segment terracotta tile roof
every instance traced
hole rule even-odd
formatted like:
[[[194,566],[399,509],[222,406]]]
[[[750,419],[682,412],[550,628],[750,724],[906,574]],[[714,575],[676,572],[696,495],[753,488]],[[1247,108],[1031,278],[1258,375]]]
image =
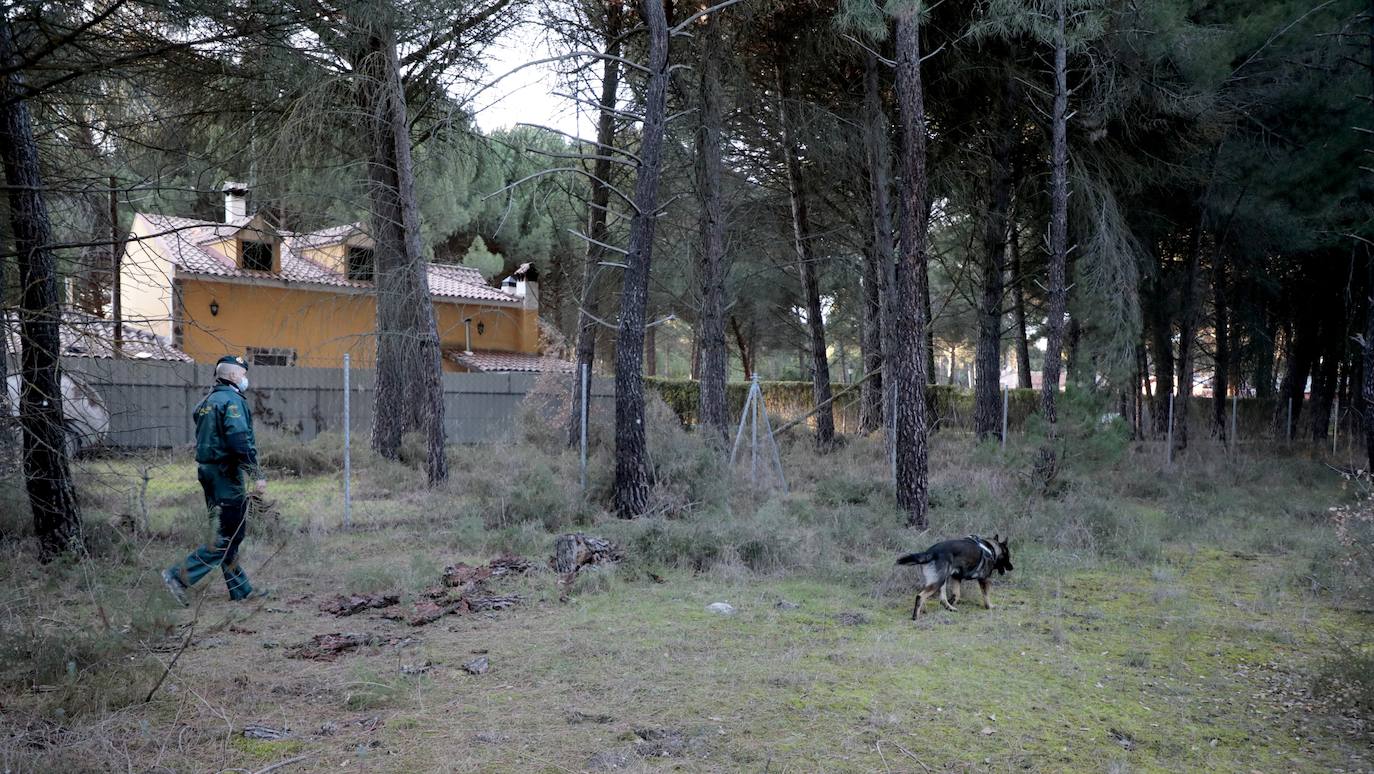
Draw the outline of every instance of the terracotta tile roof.
[[[540,372],[573,373],[575,364],[572,362],[535,354],[486,350],[472,351],[450,350],[445,352],[445,356],[454,362],[476,372]]]
[[[99,318],[81,311],[66,309],[63,314],[60,330],[63,357],[113,358],[113,324],[110,320]],[[193,362],[190,357],[176,348],[164,338],[130,325],[124,325],[122,352],[127,359]],[[20,350],[18,315],[10,315],[3,319],[6,335],[9,340],[9,351],[17,357]]]
[[[231,260],[206,245],[230,237],[252,219],[247,218],[231,223],[217,223],[165,215],[142,214],[154,229],[154,238],[164,247],[163,253],[172,260],[180,271],[188,274],[225,277],[272,279],[306,284],[363,289],[373,288],[372,282],[350,281],[345,275],[304,257],[301,253],[306,248],[336,244],[355,232],[361,233],[360,225],[352,224],[306,233],[279,231],[282,241],[280,273],[241,269]],[[519,303],[513,296],[487,284],[476,269],[462,266],[427,263],[430,294],[435,297],[502,303]]]

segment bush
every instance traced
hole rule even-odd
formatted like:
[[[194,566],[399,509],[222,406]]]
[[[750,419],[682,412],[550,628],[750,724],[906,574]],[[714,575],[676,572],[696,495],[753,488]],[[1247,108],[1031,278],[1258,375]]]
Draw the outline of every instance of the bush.
[[[265,433],[259,440],[259,462],[269,470],[287,472],[297,476],[311,476],[341,471],[343,466],[343,442],[341,434],[323,433],[308,442],[291,439],[276,433]],[[351,452],[356,465],[371,454],[366,444],[355,444]]]
[[[1332,707],[1350,711],[1366,718],[1374,717],[1374,647],[1366,645],[1359,647],[1348,647],[1327,658],[1313,681],[1314,693],[1325,700]]]

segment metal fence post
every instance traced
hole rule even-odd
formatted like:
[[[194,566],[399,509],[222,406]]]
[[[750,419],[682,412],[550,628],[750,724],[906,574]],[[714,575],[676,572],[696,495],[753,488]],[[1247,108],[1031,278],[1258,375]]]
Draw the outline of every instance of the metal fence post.
[[[1168,424],[1166,436],[1166,463],[1172,465],[1172,440],[1173,426],[1174,404],[1174,394],[1170,392],[1169,399],[1169,407]]]
[[[751,415],[751,483],[757,487],[758,420],[760,410],[758,394],[760,390],[756,374],[751,384],[751,396],[753,396],[753,411]]]
[[[351,526],[351,419],[350,354],[345,353],[343,357],[343,395],[344,469],[344,506],[343,523],[345,530]]]
[[[583,363],[581,377],[582,384],[581,388],[580,423],[580,480],[582,493],[586,493],[587,485],[588,435],[587,429],[589,400],[589,384],[590,380],[589,363]]]

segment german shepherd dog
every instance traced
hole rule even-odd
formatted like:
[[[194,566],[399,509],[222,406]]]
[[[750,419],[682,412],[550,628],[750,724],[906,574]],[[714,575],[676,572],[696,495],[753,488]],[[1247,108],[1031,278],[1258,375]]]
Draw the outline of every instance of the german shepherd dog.
[[[1002,540],[996,534],[991,542],[975,534],[964,538],[940,542],[922,552],[905,555],[897,560],[898,565],[919,565],[921,584],[916,597],[912,620],[919,620],[926,599],[939,594],[941,603],[947,610],[956,611],[962,580],[976,580],[979,584],[984,608],[991,609],[989,598],[990,577],[995,569],[1001,575],[1014,569],[1010,559],[1009,540]],[[954,602],[949,601],[948,584],[954,580]]]

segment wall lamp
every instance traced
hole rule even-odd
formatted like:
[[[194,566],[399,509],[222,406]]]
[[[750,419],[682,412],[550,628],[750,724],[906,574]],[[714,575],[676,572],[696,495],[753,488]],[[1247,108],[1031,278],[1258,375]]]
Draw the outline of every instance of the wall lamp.
[[[219,312],[220,307],[217,300],[212,300],[209,306],[209,309],[212,316],[217,316]]]

